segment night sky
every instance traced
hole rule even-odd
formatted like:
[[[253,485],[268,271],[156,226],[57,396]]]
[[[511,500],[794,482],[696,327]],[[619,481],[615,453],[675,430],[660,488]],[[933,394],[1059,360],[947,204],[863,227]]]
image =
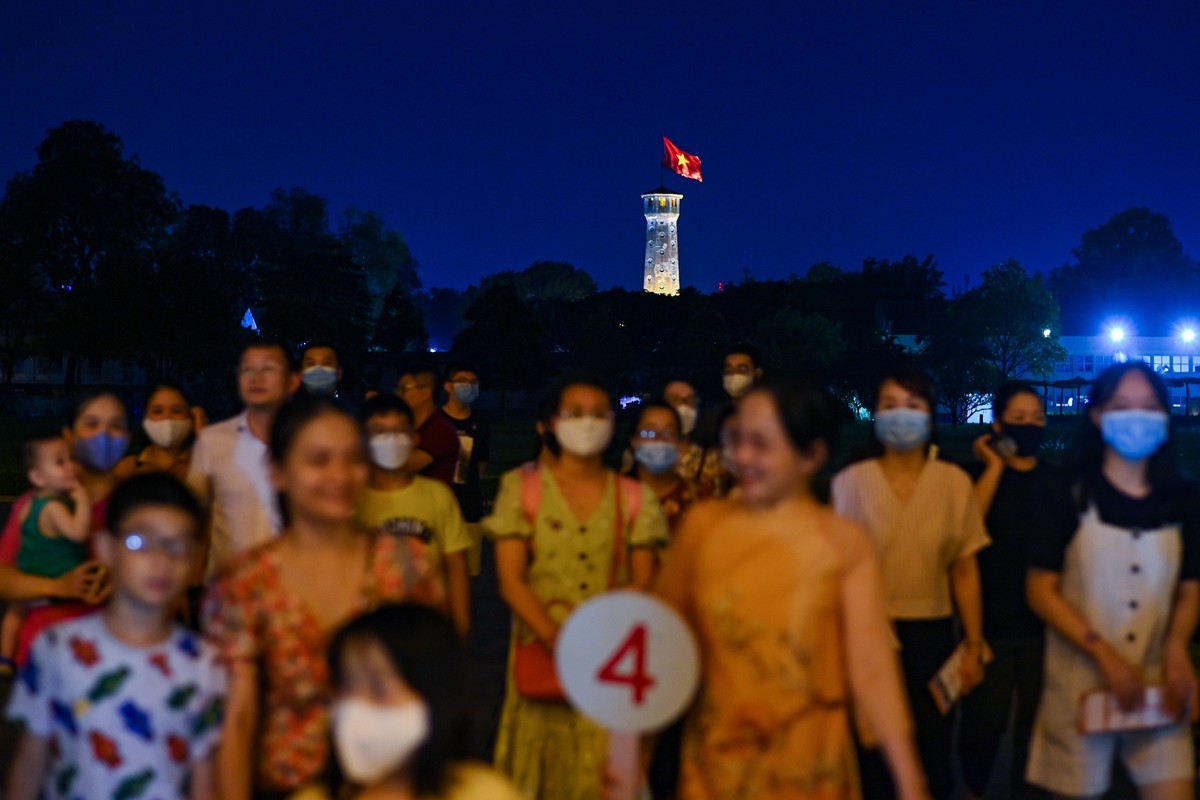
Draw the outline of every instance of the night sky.
[[[566,260],[593,273],[601,286],[640,287],[644,229],[639,194],[658,186],[662,134],[704,161],[703,185],[668,174],[666,185],[684,193],[680,238],[683,283],[708,292],[722,279],[786,277],[822,260],[855,269],[863,258],[935,254],[948,279],[958,282],[1009,256],[1042,271],[1066,262],[1083,232],[1131,205],[1166,213],[1189,254],[1200,257],[1200,3],[1182,2],[878,2],[672,3],[379,0],[375,2],[47,2],[8,0],[0,10],[0,177],[31,168],[46,130],[70,118],[98,119],[185,201],[233,209],[263,205],[274,188],[300,186],[329,198],[335,214],[348,204],[377,211],[410,242],[425,285],[463,287],[489,273],[545,260]]]

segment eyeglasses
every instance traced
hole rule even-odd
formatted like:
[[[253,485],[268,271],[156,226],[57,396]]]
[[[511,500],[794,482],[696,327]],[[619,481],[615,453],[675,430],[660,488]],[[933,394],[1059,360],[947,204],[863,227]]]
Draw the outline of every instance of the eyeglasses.
[[[433,385],[411,384],[401,384],[398,389],[402,392],[423,389],[431,389]]]
[[[158,539],[134,532],[125,535],[121,541],[124,548],[130,552],[139,553],[162,552],[174,559],[182,559],[189,558],[195,551],[195,542],[185,539]]]
[[[477,380],[472,380],[459,378],[451,381],[452,384],[457,385],[464,385],[477,386],[480,382]]]
[[[646,429],[637,431],[638,438],[645,441],[661,441],[669,443],[673,443],[677,441],[677,437],[673,432],[667,431],[658,431]]]

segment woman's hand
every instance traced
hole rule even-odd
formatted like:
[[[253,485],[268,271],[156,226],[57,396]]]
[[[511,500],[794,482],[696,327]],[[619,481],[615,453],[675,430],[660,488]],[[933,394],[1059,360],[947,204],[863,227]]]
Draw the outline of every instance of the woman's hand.
[[[984,656],[985,650],[983,642],[965,642],[961,645],[964,649],[964,653],[959,663],[959,676],[962,695],[967,694],[983,682],[985,669],[984,664]]]
[[[1097,651],[1096,660],[1110,690],[1115,694],[1119,706],[1123,711],[1130,712],[1141,708],[1144,702],[1144,686],[1140,670],[1120,656],[1109,645],[1105,645]]]
[[[1168,713],[1178,718],[1186,711],[1189,719],[1195,720],[1197,716],[1198,701],[1197,694],[1197,677],[1184,643],[1169,637],[1164,647],[1163,660],[1163,667],[1165,691],[1164,705]]]
[[[992,469],[994,468],[1003,469],[1006,463],[1003,457],[991,446],[992,433],[986,433],[976,438],[972,446],[972,451],[976,458],[985,465],[985,469]]]
[[[109,572],[105,566],[95,561],[89,561],[64,574],[58,580],[59,588],[58,597],[78,599],[93,605],[98,604],[106,598],[111,590],[111,582]]]

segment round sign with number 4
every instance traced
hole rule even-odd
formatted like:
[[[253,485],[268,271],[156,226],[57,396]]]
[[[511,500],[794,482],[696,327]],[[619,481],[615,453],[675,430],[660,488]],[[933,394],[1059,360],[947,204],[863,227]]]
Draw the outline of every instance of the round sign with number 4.
[[[656,598],[635,590],[610,591],[578,607],[565,622],[556,644],[556,664],[561,683],[570,702],[583,713],[614,731],[645,732],[666,726],[686,708],[695,693],[699,677],[698,651],[691,633],[677,613]]]

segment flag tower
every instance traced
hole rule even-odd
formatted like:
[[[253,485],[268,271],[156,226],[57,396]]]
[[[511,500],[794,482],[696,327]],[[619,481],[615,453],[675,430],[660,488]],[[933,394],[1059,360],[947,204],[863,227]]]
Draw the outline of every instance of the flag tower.
[[[664,185],[642,196],[644,214],[646,221],[646,240],[643,287],[645,291],[665,295],[678,295],[680,290],[680,270],[677,228],[682,194],[668,190]]]

